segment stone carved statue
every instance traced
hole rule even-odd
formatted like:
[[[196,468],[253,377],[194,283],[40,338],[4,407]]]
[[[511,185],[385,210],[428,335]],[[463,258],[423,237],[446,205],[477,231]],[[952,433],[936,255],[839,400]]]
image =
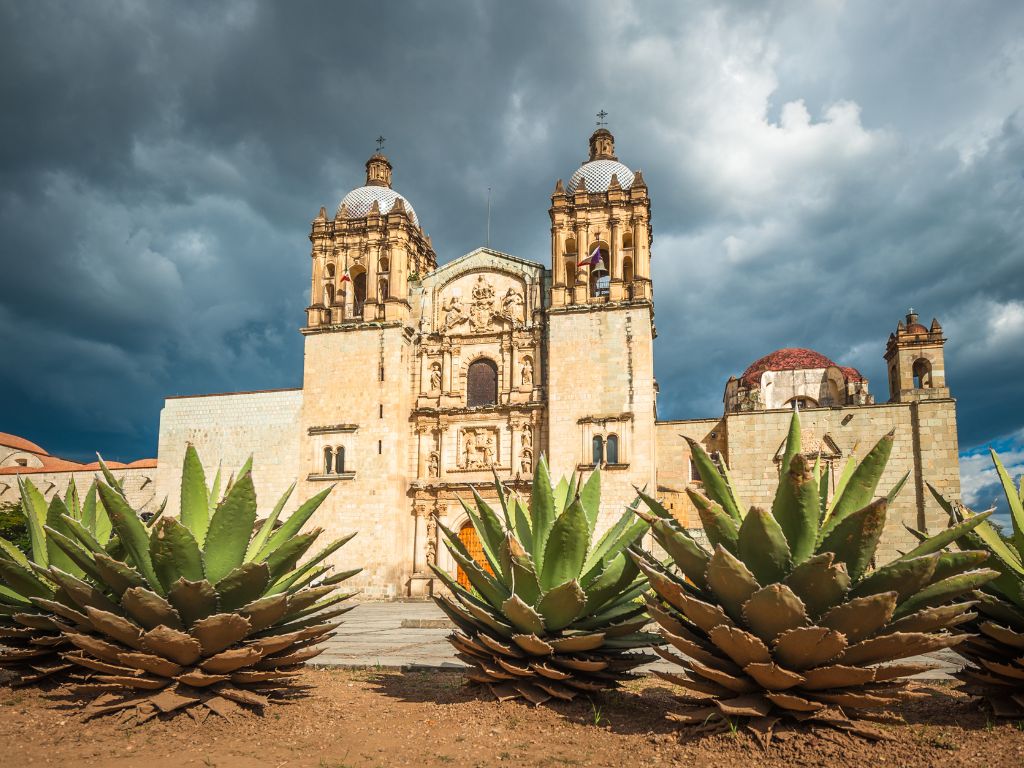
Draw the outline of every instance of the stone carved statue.
[[[472,331],[476,333],[485,332],[491,330],[491,322],[494,315],[495,292],[493,287],[483,275],[479,275],[477,281],[472,290],[473,304],[469,318]]]
[[[532,449],[533,443],[532,427],[529,425],[524,425],[521,438],[522,447],[525,449]]]
[[[520,461],[520,469],[521,475],[528,477],[532,475],[533,469],[533,455],[531,450],[524,447],[521,454]]]
[[[462,303],[461,297],[456,295],[451,297],[447,302],[442,305],[442,308],[445,313],[444,330],[448,330],[464,322],[468,319]]]
[[[428,465],[428,476],[431,478],[439,478],[439,454],[435,451],[430,454]]]
[[[531,358],[526,358],[523,363],[521,370],[521,381],[524,386],[532,386],[533,382],[533,364]]]
[[[477,281],[472,290],[472,294],[474,299],[474,303],[482,302],[486,301],[491,302],[495,295],[493,287],[482,274],[478,276]]]
[[[427,516],[426,523],[426,540],[425,544],[426,552],[426,562],[428,566],[436,565],[437,559],[437,518],[435,513],[432,513]]]
[[[502,314],[510,320],[514,326],[521,326],[524,321],[524,300],[522,294],[510,287],[502,299]]]
[[[431,365],[429,382],[430,386],[430,391],[440,391],[441,387],[441,367],[439,363],[436,362]]]

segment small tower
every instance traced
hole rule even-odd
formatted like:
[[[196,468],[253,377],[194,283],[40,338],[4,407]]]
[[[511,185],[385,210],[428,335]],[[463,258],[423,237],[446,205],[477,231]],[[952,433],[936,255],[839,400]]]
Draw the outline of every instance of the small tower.
[[[888,371],[890,402],[910,402],[928,399],[950,398],[950,393],[945,381],[944,356],[943,348],[946,340],[942,334],[942,329],[937,319],[933,319],[929,328],[919,322],[918,314],[910,308],[904,321],[899,322],[895,332],[889,336],[885,355]]]
[[[391,188],[393,167],[388,158],[378,150],[367,160],[365,185],[349,192],[342,200],[333,219],[328,219],[324,207],[311,224],[312,272],[311,299],[307,312],[307,328],[318,328],[345,323],[392,321],[407,322],[410,316],[409,283],[436,269],[436,256],[411,204],[400,194]]]
[[[615,157],[614,137],[605,127],[599,127],[589,138],[589,159],[574,172],[567,186],[560,179],[556,184],[550,209],[552,253],[552,306],[606,304],[610,302],[652,300],[650,265],[652,235],[650,221],[650,203],[641,171],[633,172]]]

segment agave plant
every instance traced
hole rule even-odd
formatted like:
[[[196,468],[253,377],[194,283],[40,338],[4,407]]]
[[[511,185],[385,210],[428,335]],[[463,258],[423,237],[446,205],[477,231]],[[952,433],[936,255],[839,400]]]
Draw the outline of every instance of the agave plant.
[[[468,681],[485,685],[498,700],[521,698],[538,705],[551,699],[572,700],[580,691],[592,692],[617,686],[633,669],[656,658],[634,650],[649,647],[658,637],[641,631],[648,620],[641,598],[647,583],[624,550],[641,538],[648,526],[628,511],[594,544],[600,499],[600,473],[595,471],[582,486],[581,479],[563,479],[553,489],[545,458],[538,461],[528,508],[517,495],[507,494],[495,475],[500,516],[473,490],[476,510],[462,503],[482,543],[485,562],[476,562],[457,535],[439,522],[449,551],[467,577],[473,589],[465,589],[443,569],[431,566],[452,594],[434,598],[459,629],[449,637],[458,657],[469,665]]]
[[[122,560],[111,558],[97,539],[70,515],[59,515],[70,535],[46,525],[47,536],[82,575],[72,573],[63,561],[32,569],[66,600],[32,596],[33,603],[59,616],[52,620],[73,648],[62,657],[83,670],[72,690],[81,695],[95,697],[84,712],[86,717],[127,710],[126,718],[141,722],[159,714],[186,711],[198,720],[213,712],[227,716],[241,705],[261,708],[274,698],[285,696],[304,662],[322,652],[318,645],[338,625],[332,619],[349,609],[338,605],[351,595],[334,594],[338,584],[359,571],[332,574],[323,561],[352,537],[339,538],[299,565],[323,530],[299,532],[328,494],[330,487],[301,505],[278,527],[276,523],[293,489],[283,495],[266,521],[256,527],[256,496],[248,466],[227,487],[221,501],[212,506],[201,463],[191,444],[186,451],[182,480],[180,519],[162,516],[149,531],[116,488],[99,481],[96,490],[125,554]]]
[[[725,723],[727,718],[739,718],[767,742],[780,718],[824,724],[877,738],[882,734],[849,716],[852,711],[887,707],[911,696],[905,677],[930,669],[929,664],[892,662],[959,644],[967,637],[950,629],[972,618],[970,592],[997,574],[978,567],[988,555],[980,551],[942,552],[952,539],[980,524],[982,516],[925,541],[893,562],[871,568],[888,509],[906,476],[885,497],[873,498],[893,445],[893,432],[883,437],[860,463],[849,463],[830,502],[827,498],[828,477],[800,453],[799,418],[794,413],[786,445],[779,485],[770,511],[753,506],[746,513],[726,468],[717,466],[694,440],[688,442],[704,483],[704,493],[689,487],[688,493],[697,508],[710,550],[681,527],[655,498],[641,495],[651,513],[637,512],[651,523],[655,539],[671,558],[665,566],[648,553],[633,553],[657,595],[648,606],[666,641],[684,656],[658,648],[658,653],[681,668],[680,673],[655,673],[681,687],[694,707],[673,717],[692,724]]]
[[[117,558],[121,547],[118,538],[112,535],[111,523],[97,495],[95,482],[82,501],[72,477],[64,497],[55,494],[49,503],[31,481],[19,478],[21,509],[29,534],[29,549],[26,554],[6,539],[0,538],[0,667],[11,674],[10,683],[16,685],[32,683],[61,674],[72,666],[59,655],[70,647],[54,622],[54,613],[47,605],[55,601],[70,606],[69,597],[55,583],[33,571],[33,567],[46,568],[53,564],[80,578],[85,574],[46,533],[48,528],[71,537],[71,528],[62,519],[67,516],[90,534],[104,551],[102,557]],[[100,466],[112,487],[123,496],[123,490],[101,459]]]
[[[986,699],[997,716],[1024,717],[1024,478],[1017,488],[994,450],[990,452],[1007,500],[1011,519],[1012,535],[1005,539],[990,521],[984,519],[969,531],[958,537],[957,544],[961,549],[982,549],[990,553],[989,565],[999,572],[999,576],[985,585],[975,596],[979,603],[976,609],[980,615],[969,627],[977,632],[956,650],[970,662],[957,676],[965,683],[965,689]],[[992,513],[977,515],[944,499],[939,492],[929,485],[932,494],[949,514],[956,528]],[[919,537],[925,537],[921,532],[912,531]]]

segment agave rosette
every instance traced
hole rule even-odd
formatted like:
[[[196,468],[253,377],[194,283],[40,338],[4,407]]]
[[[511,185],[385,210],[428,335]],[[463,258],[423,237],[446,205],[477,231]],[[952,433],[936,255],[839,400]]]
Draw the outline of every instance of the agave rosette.
[[[691,708],[672,717],[693,724],[719,723],[736,717],[767,740],[780,719],[809,721],[880,738],[878,731],[849,716],[861,710],[886,708],[912,696],[906,677],[932,668],[908,658],[957,645],[968,636],[952,630],[973,617],[971,592],[997,574],[979,566],[986,558],[986,552],[942,552],[955,536],[951,531],[926,540],[904,555],[878,568],[872,567],[889,506],[906,480],[907,475],[884,497],[874,495],[892,448],[893,432],[882,438],[859,464],[850,459],[829,502],[827,473],[800,452],[799,417],[794,413],[781,466],[785,467],[770,512],[753,506],[746,513],[726,467],[715,464],[696,441],[688,441],[705,488],[687,490],[698,511],[710,549],[698,542],[655,499],[643,494],[655,539],[670,556],[668,567],[647,553],[633,552],[656,594],[648,608],[672,650],[655,649],[680,668],[680,673],[655,673],[682,688]],[[957,533],[966,532],[981,522],[980,518],[964,522]]]
[[[546,461],[542,456],[536,469],[528,508],[516,495],[507,494],[495,476],[500,515],[474,490],[475,510],[462,503],[483,547],[484,562],[476,562],[455,532],[439,523],[451,555],[467,577],[472,589],[466,589],[442,569],[432,567],[452,595],[434,598],[459,629],[449,637],[458,657],[469,665],[468,680],[487,686],[499,700],[521,698],[538,705],[552,699],[571,700],[581,692],[594,692],[618,686],[637,667],[655,658],[639,651],[658,641],[657,636],[642,631],[648,620],[642,598],[647,583],[625,551],[648,530],[629,510],[598,540],[595,535],[600,502],[600,473],[596,471],[585,481],[564,478],[553,488]]]
[[[77,569],[77,574],[58,563],[32,569],[66,598],[63,602],[33,597],[32,601],[56,614],[54,621],[72,648],[62,657],[81,670],[72,691],[94,698],[84,711],[86,717],[124,711],[126,718],[141,722],[160,714],[184,712],[200,720],[211,712],[227,716],[243,706],[259,708],[294,691],[295,679],[304,663],[321,652],[320,644],[338,624],[333,619],[351,608],[339,604],[351,595],[335,593],[339,584],[359,570],[333,574],[323,561],[352,537],[335,540],[300,564],[323,530],[300,531],[330,491],[329,487],[299,506],[280,526],[276,524],[293,489],[287,490],[265,522],[258,526],[256,496],[248,464],[217,503],[219,479],[210,490],[194,447],[188,446],[183,469],[180,518],[162,517],[148,530],[120,493],[108,483],[99,482],[96,489],[125,554],[121,560],[110,557],[95,538],[67,514],[60,517],[70,536],[48,525],[45,532]]]
[[[14,685],[30,684],[49,678],[58,678],[72,666],[59,655],[68,649],[70,643],[62,635],[49,604],[55,602],[69,607],[73,605],[68,595],[58,585],[33,570],[54,565],[81,578],[84,574],[46,532],[53,529],[68,537],[73,536],[71,525],[84,529],[104,551],[103,557],[117,558],[122,555],[119,539],[112,532],[111,522],[98,498],[95,482],[81,500],[73,477],[63,497],[55,493],[49,503],[30,480],[19,478],[21,510],[29,536],[29,552],[23,552],[12,543],[0,537],[0,667],[11,675],[9,682]],[[123,496],[123,490],[100,458],[100,466],[112,488]]]
[[[970,662],[956,676],[965,683],[964,689],[987,700],[996,716],[1024,718],[1024,477],[1017,488],[995,450],[991,452],[991,457],[1005,495],[1010,515],[1012,534],[1005,538],[989,520],[982,519],[973,529],[957,537],[957,545],[963,549],[982,549],[989,553],[988,565],[999,572],[999,576],[986,584],[976,595],[978,616],[969,627],[977,633],[956,649]],[[976,515],[969,510],[945,500],[938,491],[929,485],[932,494],[951,516],[954,529],[992,513]],[[921,539],[925,534],[913,531]]]

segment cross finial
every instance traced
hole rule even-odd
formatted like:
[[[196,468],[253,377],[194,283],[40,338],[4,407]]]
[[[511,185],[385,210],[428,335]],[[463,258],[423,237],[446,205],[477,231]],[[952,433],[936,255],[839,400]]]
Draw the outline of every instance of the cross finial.
[[[382,148],[386,140],[382,135],[379,135],[376,140],[377,146],[377,151],[380,152],[382,151]]]
[[[609,114],[603,109],[596,114],[598,119],[597,124],[599,126],[607,125],[605,119]]]

